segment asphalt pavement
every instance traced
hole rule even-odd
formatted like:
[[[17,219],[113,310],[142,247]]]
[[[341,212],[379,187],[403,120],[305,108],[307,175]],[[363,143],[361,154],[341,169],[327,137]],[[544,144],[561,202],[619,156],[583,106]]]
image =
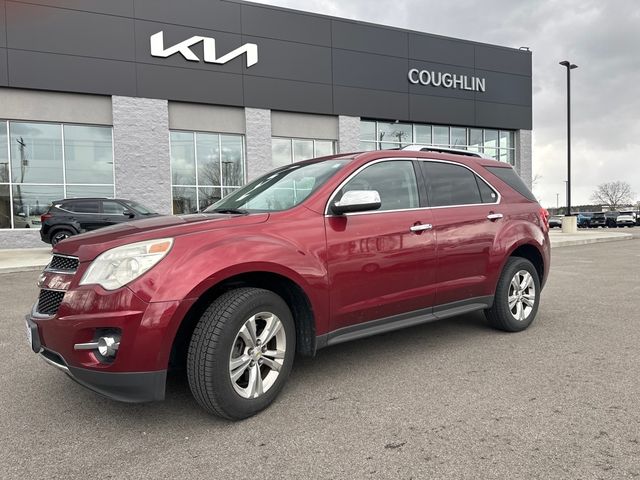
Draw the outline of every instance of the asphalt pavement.
[[[515,335],[493,331],[485,324],[482,314],[474,314],[327,348],[311,359],[297,357],[290,380],[276,403],[256,417],[234,424],[208,415],[192,400],[185,380],[171,377],[166,402],[137,405],[116,403],[85,390],[35,356],[27,345],[23,318],[37,294],[37,272],[0,274],[0,354],[0,478],[235,479],[615,479],[640,477],[640,318],[640,238],[629,241],[554,249],[552,270],[535,323],[526,331]]]

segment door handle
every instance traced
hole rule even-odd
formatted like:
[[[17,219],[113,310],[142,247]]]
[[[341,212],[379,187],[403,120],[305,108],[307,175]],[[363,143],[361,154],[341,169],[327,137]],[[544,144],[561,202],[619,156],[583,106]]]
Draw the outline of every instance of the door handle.
[[[487,219],[488,219],[492,221],[503,218],[503,214],[499,213],[492,213],[487,215]]]
[[[410,231],[413,232],[418,232],[426,230],[430,230],[433,228],[432,224],[417,224],[419,225],[414,225],[410,227]]]

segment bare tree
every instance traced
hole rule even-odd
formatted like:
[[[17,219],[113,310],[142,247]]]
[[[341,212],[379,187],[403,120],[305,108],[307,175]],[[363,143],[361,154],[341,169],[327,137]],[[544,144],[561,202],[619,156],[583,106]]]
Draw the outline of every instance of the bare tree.
[[[631,186],[627,182],[621,181],[616,181],[600,184],[591,196],[593,202],[608,206],[614,210],[623,205],[631,203],[634,196],[631,190]]]

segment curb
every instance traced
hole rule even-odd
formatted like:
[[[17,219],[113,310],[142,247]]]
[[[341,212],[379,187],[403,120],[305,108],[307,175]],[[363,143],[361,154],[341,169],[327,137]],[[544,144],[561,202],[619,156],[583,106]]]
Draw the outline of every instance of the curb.
[[[628,234],[619,234],[614,237],[604,237],[583,239],[565,240],[559,240],[555,241],[551,240],[551,248],[558,248],[570,246],[576,246],[592,244],[599,243],[614,242],[632,240],[634,235]]]
[[[34,271],[40,271],[48,264],[44,264],[40,265],[32,265],[17,267],[12,267],[0,268],[0,274],[16,273]]]

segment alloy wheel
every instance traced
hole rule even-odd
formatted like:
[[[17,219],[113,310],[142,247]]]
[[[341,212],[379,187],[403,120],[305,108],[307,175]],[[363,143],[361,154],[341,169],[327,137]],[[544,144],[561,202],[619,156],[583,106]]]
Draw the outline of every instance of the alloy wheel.
[[[531,274],[525,270],[519,270],[512,279],[509,286],[508,303],[509,309],[513,318],[519,321],[524,321],[529,317],[535,305],[536,297],[535,283]]]
[[[244,398],[251,399],[258,398],[272,387],[278,377],[283,365],[286,352],[286,334],[281,320],[271,312],[261,312],[250,317],[240,329],[233,343],[229,359],[229,374],[234,391]]]

